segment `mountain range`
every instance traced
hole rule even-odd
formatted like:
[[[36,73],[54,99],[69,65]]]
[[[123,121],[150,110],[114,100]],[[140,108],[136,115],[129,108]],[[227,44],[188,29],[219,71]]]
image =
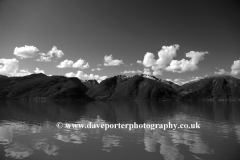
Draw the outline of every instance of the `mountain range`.
[[[153,76],[145,75],[146,74],[136,75],[131,77],[123,75],[119,75],[108,78],[99,83],[95,80],[91,80],[83,81],[75,77],[55,76],[47,76],[41,73],[39,74],[34,74],[22,77],[7,77],[0,74],[0,99],[29,99],[33,100],[54,99],[63,99],[86,100],[108,100],[112,101],[119,100],[131,100],[154,101],[158,100],[163,101],[208,101],[231,100],[240,100],[240,80],[230,76],[216,76],[208,77],[187,83],[181,86],[178,85],[170,81],[159,79]]]

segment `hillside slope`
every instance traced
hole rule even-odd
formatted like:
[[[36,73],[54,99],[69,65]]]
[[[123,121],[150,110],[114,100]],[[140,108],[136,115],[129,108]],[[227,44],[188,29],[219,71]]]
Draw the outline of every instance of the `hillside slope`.
[[[240,98],[240,80],[236,78],[229,76],[211,76],[213,77],[208,77],[201,79],[200,80],[188,83],[180,87],[179,100],[229,100],[239,100]]]
[[[130,77],[123,75],[119,75],[105,79],[100,84],[95,80],[82,81],[75,77],[69,78],[62,76],[47,76],[43,74],[34,74],[22,77],[12,77],[0,76],[0,99],[67,99],[90,100],[166,100],[193,101],[212,100],[216,101],[223,100],[240,100],[240,80],[230,76],[216,76],[208,77],[179,86],[175,83],[159,79],[153,76],[145,75],[137,75]]]
[[[107,79],[101,82],[97,87],[93,89],[89,89],[86,94],[92,98],[98,100],[174,100],[177,95],[177,91],[169,84],[156,78],[157,77],[142,75],[136,75],[132,77],[127,77],[122,75],[118,75]]]
[[[7,77],[1,76],[0,79],[0,99],[72,99],[89,100],[92,98],[90,98],[84,93],[87,91],[87,87],[77,78],[69,78],[62,76],[49,76],[49,77],[45,75],[40,73],[41,74],[33,74],[28,76],[20,77]]]

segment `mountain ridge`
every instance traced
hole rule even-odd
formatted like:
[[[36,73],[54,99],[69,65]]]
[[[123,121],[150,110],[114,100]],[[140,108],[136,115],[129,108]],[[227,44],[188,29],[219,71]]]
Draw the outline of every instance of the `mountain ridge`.
[[[207,77],[194,81],[185,84],[180,86],[170,81],[160,79],[156,77],[143,74],[138,75],[138,74],[131,77],[124,75],[117,75],[104,80],[99,83],[95,80],[88,80],[84,81],[75,77],[55,76],[49,76],[41,73],[20,77],[9,77],[0,75],[0,99],[66,99],[89,100],[108,100],[112,101],[119,100],[129,100],[158,101],[156,100],[165,101],[211,101],[234,100],[240,100],[240,79],[225,75],[222,75]]]
[[[70,99],[87,100],[91,100],[91,98],[84,94],[87,90],[87,88],[78,78],[74,77],[69,78],[62,76],[46,76],[45,74],[39,73],[41,74],[32,74],[27,76],[19,77],[0,77],[0,99]]]

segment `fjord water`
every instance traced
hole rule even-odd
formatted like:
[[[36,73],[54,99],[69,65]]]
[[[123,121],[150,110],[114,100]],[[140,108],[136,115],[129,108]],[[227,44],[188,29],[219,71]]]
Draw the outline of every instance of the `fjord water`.
[[[198,102],[194,103],[178,102],[129,102],[124,101],[112,102],[44,101],[0,101],[0,159],[26,159],[40,160],[55,159],[59,160],[72,159],[115,159],[140,159],[175,160],[179,159],[200,160],[235,160],[240,159],[240,102]],[[161,129],[149,130],[151,129],[110,129],[106,130],[102,129],[57,129],[56,122],[71,123],[99,122],[109,124],[115,124],[120,123],[124,124],[131,123],[144,124],[142,123],[159,124],[168,123],[189,124],[197,122],[200,124],[200,128],[192,129],[178,129],[174,130],[170,129],[165,130]]]

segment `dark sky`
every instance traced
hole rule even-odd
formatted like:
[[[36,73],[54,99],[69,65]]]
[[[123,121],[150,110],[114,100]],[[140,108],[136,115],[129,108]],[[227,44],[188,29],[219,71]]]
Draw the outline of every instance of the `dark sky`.
[[[43,71],[48,75],[53,75],[57,74],[64,75],[71,72],[73,76],[77,71],[81,71],[81,76],[89,77],[90,74],[109,77],[125,71],[143,71],[146,66],[136,63],[137,59],[143,61],[145,53],[149,52],[154,54],[157,61],[158,53],[162,48],[162,46],[171,46],[177,44],[180,46],[172,60],[182,61],[182,59],[191,60],[185,54],[191,51],[208,52],[196,64],[197,68],[190,70],[185,70],[177,72],[172,71],[161,68],[161,74],[155,76],[165,79],[179,79],[190,80],[197,76],[214,75],[216,68],[223,69],[225,74],[231,74],[231,67],[236,60],[236,67],[238,67],[240,44],[240,4],[236,1],[206,1],[192,0],[188,1],[154,0],[148,0],[144,1],[136,0],[25,0],[18,1],[14,0],[0,0],[0,59],[10,59],[16,58],[18,62],[18,69],[13,70],[15,75],[22,70],[26,70],[33,73],[36,67]],[[55,46],[65,54],[59,58],[53,57],[47,62],[41,61],[37,61],[41,52],[46,54]],[[89,64],[89,67],[73,67],[63,68],[55,67],[65,60],[70,60],[74,63],[80,59]],[[22,58],[13,53],[16,48],[24,47],[20,50],[16,50],[17,54],[31,54],[25,45],[37,47],[38,51],[33,53],[35,57]],[[116,66],[104,65],[104,56],[110,56],[111,61]],[[0,61],[0,73],[4,74],[6,69],[2,68],[8,62]],[[122,60],[122,63],[119,63],[113,59]],[[239,74],[232,75],[240,78]],[[100,68],[100,71],[94,70],[96,68]],[[149,67],[152,74],[153,70]]]

